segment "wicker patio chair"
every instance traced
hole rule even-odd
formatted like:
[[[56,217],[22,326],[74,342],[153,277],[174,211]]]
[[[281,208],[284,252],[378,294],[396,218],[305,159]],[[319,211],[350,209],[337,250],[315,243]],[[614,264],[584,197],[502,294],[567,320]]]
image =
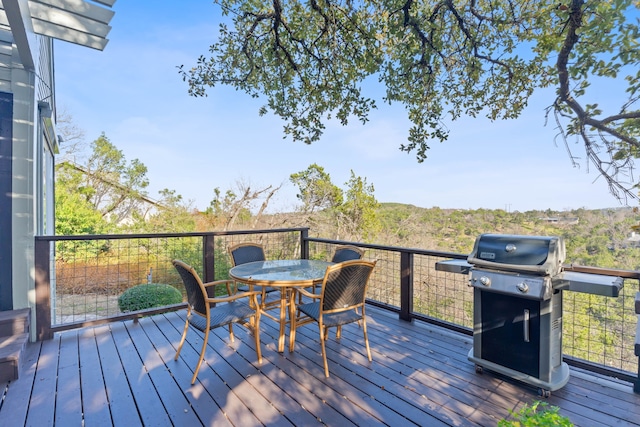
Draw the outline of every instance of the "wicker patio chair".
[[[204,333],[204,338],[199,360],[195,368],[191,383],[194,384],[204,357],[210,330],[224,326],[228,326],[231,343],[234,342],[233,324],[238,323],[253,331],[258,362],[262,364],[262,359],[260,343],[260,320],[261,310],[257,300],[258,291],[250,292],[233,293],[234,282],[229,280],[220,280],[207,283],[203,283],[194,268],[179,260],[174,260],[172,263],[180,275],[186,289],[188,306],[187,316],[182,336],[174,360],[178,359],[190,326]],[[215,297],[215,287],[225,285],[228,296],[220,297]]]
[[[350,245],[338,245],[335,250],[331,262],[336,263],[345,262],[343,261],[362,259],[363,253],[364,255],[364,250],[358,247]],[[316,287],[315,283],[312,287],[308,288],[314,293],[316,293]],[[302,294],[299,294],[299,303],[302,303]]]
[[[265,261],[266,259],[265,253],[262,245],[255,243],[240,243],[228,248],[229,255],[233,266],[239,265],[251,262],[260,261]],[[280,300],[267,302],[267,293],[279,291],[279,288],[261,286],[255,285],[254,287],[261,291],[261,296],[260,303],[263,311],[279,307]],[[245,284],[242,284],[237,288],[241,291],[246,292],[250,290],[249,286]]]
[[[362,259],[365,251],[357,246],[349,245],[338,245],[335,250],[331,262],[338,263],[350,260],[355,260]],[[313,292],[316,293],[316,287],[314,284],[313,288]]]
[[[338,263],[350,260],[354,260],[361,259],[364,254],[364,250],[358,247],[350,245],[341,245],[337,246],[333,256],[331,262]]]
[[[362,259],[362,255],[364,255],[364,250],[356,246],[348,245],[341,245],[337,246],[332,258],[331,257],[331,262],[335,262],[335,263],[354,260],[355,259]],[[316,287],[314,284],[311,291],[314,293],[316,292]],[[302,295],[300,295],[300,303],[302,303]]]
[[[294,351],[296,330],[301,325],[314,322],[318,323],[325,375],[329,378],[329,372],[326,354],[325,341],[327,337],[327,329],[334,326],[338,328],[336,338],[340,340],[341,332],[341,326],[349,323],[361,321],[368,360],[372,361],[366,326],[365,302],[367,286],[376,262],[358,260],[350,260],[327,267],[320,294],[311,293],[303,289],[297,290],[307,297],[320,301],[297,305],[297,310],[305,316],[296,316],[292,319],[290,335],[290,351]]]
[[[258,261],[265,261],[266,259],[264,250],[262,245],[255,243],[240,243],[228,248],[228,250],[233,266]]]

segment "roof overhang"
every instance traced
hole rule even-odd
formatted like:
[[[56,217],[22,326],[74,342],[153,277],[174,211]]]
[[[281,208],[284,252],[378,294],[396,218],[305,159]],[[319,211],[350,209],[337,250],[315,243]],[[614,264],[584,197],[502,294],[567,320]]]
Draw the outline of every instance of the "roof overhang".
[[[102,6],[112,7],[116,0],[103,0],[91,2],[84,0],[29,0],[29,10],[34,33],[54,38],[100,50],[104,49],[108,42],[107,36],[111,29],[110,22],[115,12]]]
[[[26,68],[33,69],[33,62],[27,35],[31,33],[50,37],[99,50],[103,50],[108,42],[107,36],[111,29],[110,22],[115,13],[106,7],[112,7],[116,0],[2,0],[1,4],[4,9],[9,25],[22,60]]]
[[[26,69],[31,70],[35,68],[28,35],[30,32],[30,18],[27,0],[3,0],[2,4],[12,35],[15,44],[16,44],[19,55],[23,65]]]

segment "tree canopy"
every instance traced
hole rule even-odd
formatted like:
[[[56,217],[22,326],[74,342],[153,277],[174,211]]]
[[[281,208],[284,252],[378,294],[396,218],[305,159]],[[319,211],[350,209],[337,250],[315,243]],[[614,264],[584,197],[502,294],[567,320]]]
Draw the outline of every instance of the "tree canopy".
[[[355,175],[352,169],[349,181],[345,183],[346,191],[342,189],[332,183],[329,173],[325,172],[324,168],[314,163],[305,170],[290,175],[290,180],[298,189],[297,197],[302,203],[300,211],[305,217],[305,223],[309,224],[323,230],[332,230],[335,234],[334,239],[369,239],[379,231],[381,225],[376,213],[379,204],[374,195],[375,191],[373,184],[368,184],[366,179]],[[320,221],[324,222],[328,227],[322,225]]]
[[[403,104],[412,124],[401,150],[415,153],[419,163],[426,158],[431,141],[445,141],[449,133],[444,120],[484,114],[492,120],[518,118],[535,90],[555,87],[555,95],[549,99],[547,117],[554,124],[574,163],[578,157],[572,153],[571,143],[582,143],[588,160],[608,182],[612,193],[620,198],[637,197],[632,163],[640,154],[640,111],[637,104],[640,85],[640,56],[638,14],[640,6],[639,0],[424,0],[307,0],[216,0],[225,18],[208,55],[201,56],[192,68],[181,66],[180,71],[193,96],[205,96],[208,88],[224,83],[266,101],[259,114],[271,111],[284,120],[284,135],[308,144],[319,140],[328,121],[336,117],[343,125],[354,119],[366,122],[377,101],[365,90],[369,81],[376,78],[387,88],[381,102]],[[592,93],[594,83],[607,84],[607,98],[615,97],[614,104],[601,102],[602,92]]]
[[[290,175],[290,181],[299,188],[299,192],[296,196],[302,203],[301,211],[310,214],[318,210],[329,209],[335,209],[343,203],[343,191],[331,182],[330,175],[320,166],[314,163],[308,167],[305,171],[298,172]]]
[[[56,233],[68,235],[79,234],[97,234],[118,231],[171,231],[175,229],[192,232],[195,222],[189,206],[175,191],[166,189],[160,191],[161,201],[156,201],[148,197],[146,189],[150,185],[146,175],[147,167],[138,158],[128,162],[123,154],[104,133],[90,144],[88,156],[83,165],[70,160],[84,150],[82,139],[74,141],[72,149],[66,149],[64,159],[56,165],[56,190],[55,194],[56,222]]]

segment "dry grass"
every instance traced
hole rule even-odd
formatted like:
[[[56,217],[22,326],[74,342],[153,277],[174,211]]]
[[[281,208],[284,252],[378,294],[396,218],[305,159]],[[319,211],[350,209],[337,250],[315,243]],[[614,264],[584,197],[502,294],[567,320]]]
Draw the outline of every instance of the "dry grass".
[[[91,320],[117,315],[121,313],[118,307],[117,296],[112,296],[100,294],[87,294],[83,295],[75,294],[66,294],[58,292],[56,295],[54,311],[55,315],[54,323],[59,324]]]

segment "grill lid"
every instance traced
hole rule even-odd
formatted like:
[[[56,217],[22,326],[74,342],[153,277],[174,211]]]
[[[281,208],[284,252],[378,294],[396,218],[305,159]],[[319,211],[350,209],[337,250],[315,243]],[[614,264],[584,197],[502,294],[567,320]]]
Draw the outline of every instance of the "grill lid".
[[[517,272],[524,272],[542,275],[549,275],[553,276],[559,273],[566,258],[566,252],[563,238],[556,236],[533,236],[490,234],[482,234],[476,238],[473,250],[469,255],[467,261],[475,267],[482,267]]]

